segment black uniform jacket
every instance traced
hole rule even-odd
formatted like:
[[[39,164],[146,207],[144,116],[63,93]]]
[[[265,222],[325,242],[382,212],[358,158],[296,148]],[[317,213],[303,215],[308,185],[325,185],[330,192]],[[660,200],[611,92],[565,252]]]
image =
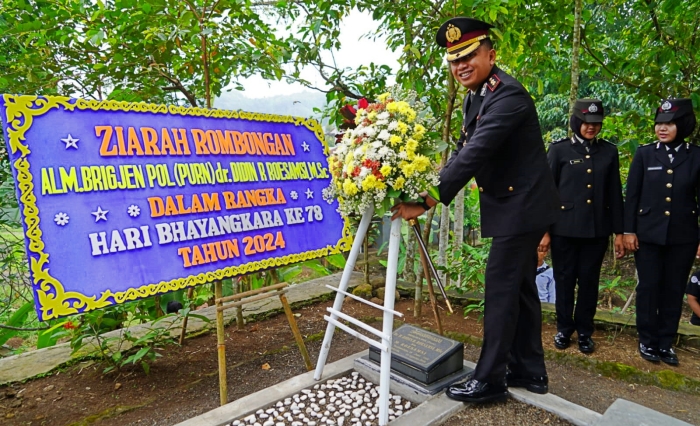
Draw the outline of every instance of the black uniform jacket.
[[[555,222],[561,205],[547,161],[535,106],[529,94],[519,82],[495,66],[484,86],[474,95],[476,108],[464,112],[465,117],[461,137],[454,152],[440,174],[439,194],[441,203],[448,205],[473,176],[479,185],[482,235],[488,237],[516,235],[545,228]]]
[[[700,200],[700,147],[689,144],[682,144],[672,163],[663,143],[656,143],[641,146],[637,149],[630,167],[626,190],[624,232],[635,233],[640,241],[660,245],[697,243],[700,230],[698,226],[698,200]]]
[[[567,237],[582,238],[600,238],[609,236],[611,233],[622,234],[624,211],[620,176],[618,151],[615,145],[600,139],[590,144],[589,151],[575,139],[567,138],[553,143],[550,147],[547,156],[561,200],[561,214],[558,220],[550,229],[551,234]]]

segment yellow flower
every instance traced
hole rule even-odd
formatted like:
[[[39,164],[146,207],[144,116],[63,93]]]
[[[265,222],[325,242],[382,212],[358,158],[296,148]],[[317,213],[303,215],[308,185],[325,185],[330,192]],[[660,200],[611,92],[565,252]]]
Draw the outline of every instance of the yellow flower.
[[[399,190],[397,189],[401,189],[404,185],[405,183],[405,179],[404,178],[400,176],[395,181],[393,188]]]
[[[392,171],[393,170],[391,166],[387,164],[380,168],[380,173],[384,176],[388,176]]]
[[[386,184],[382,181],[378,180],[374,175],[367,175],[362,182],[362,187],[363,191],[368,191],[372,189],[376,189],[380,190],[385,188]]]
[[[401,143],[402,142],[402,138],[400,136],[396,135],[391,135],[389,141],[391,145],[392,146],[396,146],[396,145]]]
[[[414,138],[417,140],[421,140],[423,137],[426,131],[425,127],[420,124],[416,124],[414,127]]]
[[[413,163],[415,167],[418,172],[422,172],[429,168],[430,166],[430,159],[425,156],[421,155],[416,155],[414,159],[413,158]]]
[[[399,121],[397,127],[397,128],[401,134],[406,134],[406,133],[408,130],[408,125],[405,123],[401,121]]]
[[[402,162],[403,166],[401,166],[402,173],[407,177],[411,177],[416,171],[416,167],[414,163]]]
[[[378,96],[378,98],[379,102],[384,103],[389,98],[390,94],[389,91]]]
[[[368,113],[367,118],[371,121],[375,121],[377,115],[376,111],[372,111]]]
[[[411,159],[410,156],[415,153],[415,152],[418,147],[418,142],[414,139],[408,139],[408,140],[405,146],[405,149],[408,155],[409,155],[409,159]]]
[[[399,107],[397,103],[398,102],[392,102],[388,104],[387,103],[386,110],[390,113],[395,113],[399,111]]]
[[[343,192],[349,196],[353,196],[359,192],[359,190],[356,184],[350,179],[346,179],[343,183]]]

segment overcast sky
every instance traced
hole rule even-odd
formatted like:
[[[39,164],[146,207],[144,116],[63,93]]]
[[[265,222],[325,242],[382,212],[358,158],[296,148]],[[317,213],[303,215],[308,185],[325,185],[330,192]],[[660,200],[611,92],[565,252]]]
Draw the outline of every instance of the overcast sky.
[[[340,37],[342,48],[339,52],[335,52],[335,58],[339,67],[356,67],[362,64],[367,65],[372,62],[378,65],[387,65],[394,69],[398,68],[398,61],[399,53],[390,51],[382,40],[373,41],[359,38],[363,35],[376,29],[377,25],[371,18],[370,14],[354,11],[342,22]],[[267,81],[257,76],[243,81],[243,85],[247,88],[243,93],[250,98],[258,98],[275,96],[281,94],[290,94],[308,90],[299,84],[289,84],[283,81]],[[303,77],[319,86],[323,86],[322,81],[313,69],[309,69],[304,73]]]

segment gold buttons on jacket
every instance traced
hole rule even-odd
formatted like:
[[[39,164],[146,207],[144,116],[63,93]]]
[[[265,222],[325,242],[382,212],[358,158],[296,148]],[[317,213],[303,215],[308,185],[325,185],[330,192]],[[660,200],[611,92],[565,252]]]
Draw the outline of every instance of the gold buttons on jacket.
[[[666,197],[665,200],[667,202],[671,202],[671,198],[670,197]]]
[[[587,188],[591,189],[589,188],[592,188],[592,186],[593,185],[589,184],[588,183]]]
[[[590,159],[592,157],[590,155],[586,155],[585,157],[586,159]]]
[[[565,208],[565,206],[562,205],[561,208],[563,211]]]
[[[590,173],[588,174],[592,173],[592,169],[587,169],[587,173]]]
[[[484,191],[483,187],[479,187],[479,191],[481,192],[485,192]]]
[[[673,174],[673,170],[672,169],[668,169],[667,172],[667,174]]]
[[[512,192],[514,189],[511,185],[508,189],[508,190]]]
[[[665,211],[664,213],[666,216],[670,216],[670,212],[669,211]]]
[[[672,183],[667,183],[666,186],[668,188],[672,188]]]
[[[639,213],[642,213],[643,211],[643,209],[641,209],[640,208]]]
[[[587,204],[591,204],[592,202],[592,200],[588,199],[586,200]]]

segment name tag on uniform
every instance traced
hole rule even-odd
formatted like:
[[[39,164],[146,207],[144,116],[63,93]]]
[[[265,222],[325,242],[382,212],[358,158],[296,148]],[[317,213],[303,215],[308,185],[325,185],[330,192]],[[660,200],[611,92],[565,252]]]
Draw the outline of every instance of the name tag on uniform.
[[[584,162],[584,160],[582,159],[573,159],[575,160],[570,160],[570,164],[574,165],[575,164],[579,164]]]
[[[659,166],[655,167],[648,167],[647,170],[649,171],[658,170],[662,170],[663,168],[662,166]]]

